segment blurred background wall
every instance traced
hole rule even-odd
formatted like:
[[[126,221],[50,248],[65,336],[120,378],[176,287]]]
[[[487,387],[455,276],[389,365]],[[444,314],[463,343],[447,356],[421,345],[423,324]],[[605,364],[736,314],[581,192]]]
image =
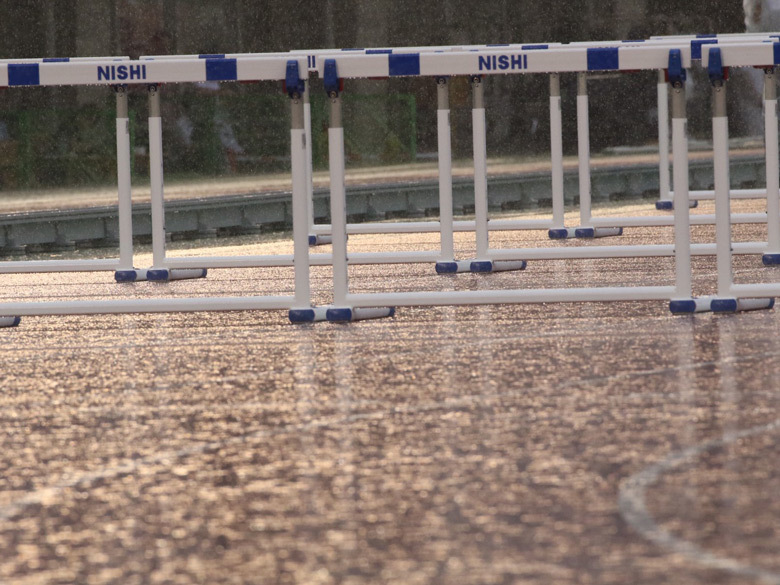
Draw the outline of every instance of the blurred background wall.
[[[745,10],[760,11],[760,4],[774,0],[744,0],[749,9],[738,0],[498,0],[488,3],[453,0],[395,0],[276,0],[3,0],[0,22],[0,58],[289,51],[310,48],[554,42],[643,38],[653,35],[745,31]],[[57,185],[89,184],[113,181],[113,102],[105,88],[6,90],[0,98],[0,189]],[[220,88],[166,87],[166,171],[183,176],[266,172],[286,167],[286,104],[277,87],[250,88],[227,84]],[[386,164],[435,158],[435,86],[419,80],[348,83],[346,97],[349,164]],[[542,76],[497,76],[486,83],[489,117],[489,149],[492,156],[546,156],[548,145],[547,80]],[[656,135],[654,114],[655,74],[643,73],[591,83],[593,148],[653,143]],[[455,156],[469,157],[471,145],[468,85],[465,80],[454,80],[452,91]],[[144,177],[145,169],[145,97],[141,88],[135,88],[131,97],[137,176]],[[324,98],[318,81],[313,82],[315,119],[315,160],[322,165],[326,159]],[[575,146],[574,78],[564,80],[566,146],[571,152]],[[694,135],[708,134],[708,111],[691,111],[691,128]],[[735,133],[750,133],[749,123],[734,116]]]

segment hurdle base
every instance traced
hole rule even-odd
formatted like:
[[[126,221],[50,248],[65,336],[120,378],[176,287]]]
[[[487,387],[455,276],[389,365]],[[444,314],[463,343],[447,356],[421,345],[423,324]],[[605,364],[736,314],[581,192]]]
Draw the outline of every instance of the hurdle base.
[[[291,323],[297,324],[301,324],[319,322],[326,320],[327,307],[309,307],[311,308],[290,309],[288,316]]]
[[[669,211],[674,211],[674,204],[673,200],[658,200],[655,204],[656,210]],[[698,208],[698,200],[689,200],[689,208]]]
[[[470,272],[472,261],[470,260],[466,260],[464,261],[440,261],[436,263],[435,268],[437,274],[452,274]]]
[[[672,299],[669,304],[670,312],[674,315],[684,315],[711,311],[711,304],[712,298],[708,296],[704,297],[683,299]]]
[[[774,253],[766,253],[762,255],[762,263],[766,266],[780,266],[780,254]]]
[[[9,328],[18,326],[21,321],[21,317],[15,316],[17,317],[0,317],[0,327]]]
[[[194,279],[205,278],[207,275],[207,269],[148,269],[146,272],[146,280],[153,282],[165,282],[177,280]]]
[[[548,235],[549,239],[557,240],[574,238],[576,230],[575,228],[553,228],[548,230]]]
[[[356,321],[394,317],[395,311],[395,307],[367,308],[331,307],[326,310],[326,320],[333,323],[343,323]]]
[[[332,235],[320,234],[317,235],[311,234],[309,236],[309,246],[313,246],[312,247],[320,245],[332,244]]]
[[[623,234],[623,227],[605,228],[580,227],[575,229],[575,237],[583,239],[592,239],[605,237],[618,236]]]
[[[514,261],[494,261],[488,260],[486,261],[472,261],[470,264],[470,271],[473,273],[488,273],[525,270],[527,262],[522,260]]]
[[[748,311],[773,309],[775,302],[775,298],[713,298],[711,301],[711,311],[714,313],[732,313]]]
[[[133,269],[129,270],[116,270],[114,275],[116,283],[125,283],[145,281],[147,280],[147,269]]]

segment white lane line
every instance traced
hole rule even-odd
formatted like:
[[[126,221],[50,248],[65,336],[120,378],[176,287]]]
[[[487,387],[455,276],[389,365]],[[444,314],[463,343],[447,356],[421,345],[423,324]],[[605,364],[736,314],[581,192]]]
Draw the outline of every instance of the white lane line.
[[[749,565],[732,558],[719,556],[672,534],[657,523],[648,510],[646,504],[646,491],[660,479],[662,475],[687,463],[706,453],[734,443],[742,439],[765,433],[780,430],[780,418],[770,423],[744,430],[726,433],[721,437],[704,442],[694,446],[672,452],[662,460],[645,468],[621,483],[618,499],[619,510],[625,521],[641,535],[645,538],[674,554],[678,554],[704,567],[726,571],[744,577],[749,577],[771,585],[780,585],[780,574]]]

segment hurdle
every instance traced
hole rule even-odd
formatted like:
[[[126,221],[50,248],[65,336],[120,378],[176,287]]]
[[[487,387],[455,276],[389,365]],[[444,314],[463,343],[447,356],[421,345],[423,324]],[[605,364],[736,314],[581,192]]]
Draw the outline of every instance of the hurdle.
[[[731,312],[761,308],[772,308],[775,298],[755,300],[759,297],[775,297],[780,291],[780,283],[758,284],[735,284],[733,278],[730,212],[729,168],[721,162],[728,160],[728,116],[726,106],[726,90],[729,67],[763,67],[766,73],[765,80],[772,78],[772,83],[765,84],[765,100],[768,118],[775,123],[766,125],[767,151],[773,154],[767,157],[767,183],[768,247],[763,257],[764,265],[778,265],[778,242],[780,238],[780,191],[777,187],[780,174],[780,164],[777,157],[777,115],[776,111],[777,91],[774,82],[774,67],[780,64],[780,42],[756,45],[740,44],[710,47],[701,61],[707,69],[713,89],[713,140],[716,157],[721,163],[715,177],[717,268],[717,294],[710,303],[714,312]]]
[[[117,269],[128,260],[128,249],[132,251],[132,241],[128,242],[132,235],[132,226],[129,232],[121,227],[132,221],[130,216],[125,214],[125,198],[130,195],[120,188],[119,193],[119,209],[120,227],[119,231],[120,251],[119,260],[58,260],[36,261],[0,261],[0,274],[20,273],[71,272],[113,270]],[[40,65],[63,63],[72,63],[114,66],[130,59],[126,56],[111,57],[53,58],[31,59],[8,59],[0,60],[3,69],[0,73],[0,87],[12,87],[24,85],[37,85],[36,80],[40,74]],[[116,127],[119,128],[119,120]]]
[[[650,38],[650,42],[671,43],[683,41],[691,44],[692,60],[701,62],[704,48],[712,45],[735,44],[741,44],[753,42],[766,43],[774,43],[780,39],[780,35],[769,33],[733,33],[718,35],[701,35],[655,36]],[[668,131],[669,118],[667,86],[659,74],[658,96],[659,149],[661,159],[660,194],[655,206],[659,210],[671,210],[673,206],[673,194],[669,191],[668,172],[668,162],[669,154]],[[768,183],[766,188],[744,189],[731,189],[731,197],[738,199],[752,199],[765,197],[770,187]],[[715,200],[715,191],[711,189],[689,191],[689,204],[692,208],[698,206],[698,200]],[[768,104],[765,98],[764,103],[765,117],[765,125],[770,123],[766,120],[766,115]],[[766,87],[770,80],[765,77],[764,82],[766,96]]]
[[[334,249],[334,306],[325,314],[329,321],[352,321],[356,311],[364,307],[424,305],[458,305],[510,303],[621,300],[689,300],[699,309],[690,292],[690,240],[677,242],[675,246],[611,246],[491,251],[486,244],[487,230],[478,230],[478,236],[483,238],[481,252],[493,256],[487,260],[478,257],[476,262],[508,260],[516,261],[518,255],[536,259],[569,258],[630,257],[674,255],[680,275],[687,273],[687,281],[682,279],[672,286],[617,287],[557,289],[529,289],[478,291],[383,293],[349,294],[347,271],[347,235],[343,185],[334,184],[331,190],[331,209]],[[331,167],[343,164],[343,132],[338,101],[341,78],[393,75],[423,76],[470,75],[478,106],[479,89],[474,90],[479,74],[484,72],[484,56],[472,52],[406,55],[392,60],[386,56],[383,60],[369,56],[326,59],[322,71],[327,92],[331,98],[331,126],[329,130]],[[576,72],[589,70],[588,50],[571,49],[552,53],[537,53],[532,57],[521,51],[512,54],[522,65],[522,72]],[[643,48],[636,51],[613,55],[622,58],[614,68],[654,68],[669,67],[670,50]],[[681,198],[687,196],[687,164],[674,168],[677,175],[685,172],[686,177],[677,179],[681,187],[677,196]],[[689,214],[688,206],[678,206],[674,213],[680,225],[685,224]],[[675,125],[675,139],[687,143],[684,121],[682,125]],[[676,62],[682,67],[681,52],[676,50]],[[487,224],[487,218],[479,214],[478,223]],[[484,190],[475,189],[476,196],[485,196]],[[340,174],[337,170],[331,178],[337,181]],[[483,206],[477,201],[476,210]],[[682,238],[682,228],[677,231]]]
[[[162,146],[158,87],[164,83],[194,83],[208,81],[230,82],[247,81],[284,81],[292,112],[290,136],[293,184],[294,296],[209,297],[205,298],[52,301],[48,302],[0,302],[0,315],[15,315],[1,318],[3,323],[17,322],[20,316],[41,315],[143,313],[182,311],[288,310],[291,320],[311,322],[324,319],[325,313],[311,306],[308,255],[308,236],[306,213],[306,190],[304,184],[307,142],[304,137],[303,118],[303,95],[308,74],[305,59],[294,59],[287,55],[280,58],[261,57],[239,61],[228,59],[206,59],[196,62],[188,60],[152,61],[124,61],[121,65],[78,61],[65,61],[25,64],[21,70],[11,64],[0,64],[0,85],[15,86],[141,85],[147,87],[150,99],[150,149],[156,205],[162,209]],[[162,214],[158,213],[154,228],[159,240],[155,250],[158,261],[165,248],[158,247],[160,234],[164,245],[164,227]],[[152,269],[169,269],[158,265]]]
[[[577,94],[580,196],[580,227],[566,229],[563,224],[563,171],[561,145],[559,74],[551,74],[550,114],[551,118],[552,197],[553,215],[552,222],[544,220],[490,220],[487,230],[536,229],[548,229],[551,238],[586,237],[599,237],[619,234],[623,231],[617,218],[593,218],[591,212],[590,164],[587,83],[585,73],[580,73]],[[378,223],[348,224],[348,234],[387,233],[442,232],[442,249],[441,262],[437,266],[441,272],[470,271],[471,261],[456,263],[450,250],[452,231],[477,230],[477,222],[453,222],[451,218],[451,160],[447,153],[449,148],[448,126],[443,127],[445,116],[448,121],[447,78],[437,78],[438,91],[439,153],[440,222],[405,222],[396,224]],[[437,53],[459,49],[473,51],[501,51],[505,49],[545,50],[580,48],[599,49],[627,47],[653,43],[642,41],[612,41],[595,43],[516,45],[511,44],[455,47],[389,48],[310,51],[293,51],[306,56],[310,70],[317,71],[316,64],[328,56],[367,54],[409,54],[415,51]],[[663,70],[659,70],[659,148],[666,146],[666,156],[662,153],[659,167],[661,191],[668,193],[669,174],[668,161],[668,123],[661,123],[668,100]],[[309,191],[310,244],[331,243],[329,225],[314,226],[311,175],[306,180]],[[626,227],[649,225],[672,225],[672,218],[630,218],[625,221]],[[693,58],[700,55],[702,42],[686,38],[671,44],[689,43]],[[251,55],[233,54],[229,55],[192,55],[187,58],[225,57],[240,58]],[[310,134],[310,112],[307,99],[306,119],[307,135]],[[428,261],[429,255],[412,257],[410,261]],[[370,262],[377,258],[355,258],[355,263]],[[760,221],[755,217],[746,217],[737,221]],[[475,128],[475,145],[478,151],[478,132]],[[151,56],[145,59],[165,59],[171,57]],[[712,216],[695,221],[715,221]],[[658,46],[671,41],[657,41]],[[311,174],[311,164],[306,168]],[[484,171],[476,169],[476,175]]]

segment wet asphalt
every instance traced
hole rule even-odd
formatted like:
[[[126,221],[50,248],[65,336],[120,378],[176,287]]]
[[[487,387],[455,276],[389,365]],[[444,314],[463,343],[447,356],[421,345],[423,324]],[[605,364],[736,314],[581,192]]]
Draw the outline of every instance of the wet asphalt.
[[[393,319],[338,325],[290,325],[283,311],[25,318],[15,330],[0,330],[0,583],[245,584],[692,584],[780,583],[780,384],[780,318],[776,310],[730,315],[670,316],[664,302],[401,308]],[[670,259],[533,262],[523,273],[437,277],[429,265],[351,268],[354,291],[427,290],[671,283],[674,268]],[[116,285],[107,273],[2,276],[0,294],[3,300],[291,293],[291,269],[212,270],[206,280]],[[275,253],[289,250],[286,240],[248,238],[199,242],[199,249],[174,254]],[[351,237],[351,250],[436,248],[433,235]],[[758,257],[737,257],[733,266],[739,282],[777,281],[780,269],[764,269]],[[694,259],[696,292],[711,293],[715,286],[713,258]],[[555,245],[535,233],[495,234],[493,246]],[[671,242],[671,230],[633,229],[618,241],[627,243]],[[312,268],[313,289],[318,303],[329,302],[329,268]],[[764,239],[763,227],[738,228],[738,239]],[[472,244],[464,233],[457,242],[465,258]],[[700,242],[712,236],[709,228],[693,229]]]

